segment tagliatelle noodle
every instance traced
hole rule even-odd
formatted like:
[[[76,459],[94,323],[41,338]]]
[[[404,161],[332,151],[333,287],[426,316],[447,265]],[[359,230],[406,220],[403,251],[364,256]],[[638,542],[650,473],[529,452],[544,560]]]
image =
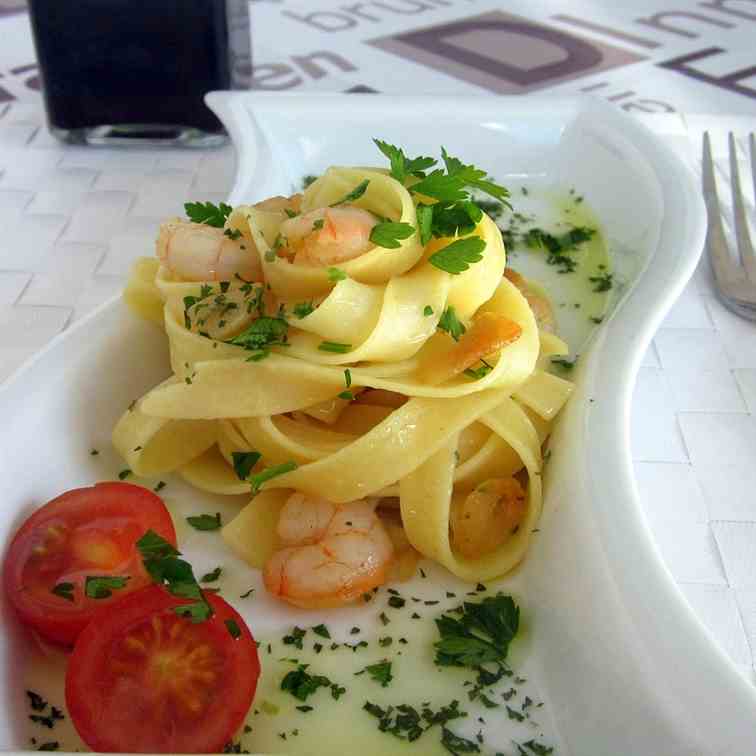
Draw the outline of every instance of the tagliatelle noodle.
[[[166,326],[171,348],[171,361],[174,369],[182,375],[188,363],[192,381],[157,387],[142,399],[142,411],[156,416],[189,419],[203,419],[265,416],[303,409],[338,394],[344,387],[343,369],[313,363],[287,356],[285,348],[275,346],[276,352],[260,362],[247,362],[242,347],[217,343],[189,331],[166,308]],[[408,396],[447,398],[467,396],[489,388],[501,388],[510,393],[524,383],[533,371],[539,350],[539,335],[533,315],[526,301],[514,285],[503,278],[491,299],[481,307],[481,311],[505,314],[520,325],[523,333],[516,341],[502,349],[491,371],[476,381],[462,374],[442,385],[428,385],[412,374],[391,376],[369,364],[350,367],[353,384],[381,388]],[[392,363],[399,373],[404,364]]]
[[[410,543],[423,555],[440,563],[457,576],[470,582],[489,580],[510,571],[523,557],[542,508],[540,443],[535,429],[525,413],[513,400],[506,398],[493,409],[482,415],[480,419],[516,451],[528,473],[527,500],[526,514],[518,529],[497,549],[476,559],[464,559],[453,552],[449,532],[449,518],[453,495],[454,455],[457,440],[451,436],[431,457],[400,481],[400,498],[402,521]]]

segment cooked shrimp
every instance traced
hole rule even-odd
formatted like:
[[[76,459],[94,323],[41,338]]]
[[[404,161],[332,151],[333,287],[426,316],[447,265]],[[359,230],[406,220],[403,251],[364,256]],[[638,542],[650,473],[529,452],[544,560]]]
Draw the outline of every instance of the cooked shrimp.
[[[505,316],[490,312],[484,312],[476,318],[458,342],[452,342],[443,351],[435,350],[427,355],[420,369],[421,379],[434,384],[441,383],[476,365],[480,361],[496,353],[520,337],[522,329],[517,323]]]
[[[392,542],[375,511],[375,505],[363,499],[338,505],[323,498],[294,493],[286,501],[280,513],[277,531],[283,548],[272,555],[265,564],[263,574],[265,586],[271,594],[298,607],[311,609],[336,607],[352,601],[385,582],[394,554]]]
[[[301,209],[302,194],[295,194],[288,197],[278,195],[264,200],[255,204],[254,207],[259,210],[274,212],[278,211],[281,212],[290,211],[295,213],[299,213]]]
[[[345,262],[359,256],[374,246],[370,240],[370,233],[378,221],[371,213],[353,206],[341,206],[330,208],[319,208],[299,216],[285,220],[280,226],[280,235],[285,239],[290,253],[294,253],[294,262],[304,264],[326,266]]]
[[[168,268],[176,275],[187,281],[231,281],[236,274],[249,281],[262,281],[262,272],[257,251],[251,239],[237,238],[225,233],[224,229],[174,218],[161,224],[156,244],[156,253],[162,264]]]
[[[556,329],[556,325],[553,310],[551,304],[545,295],[531,288],[530,284],[521,274],[510,268],[506,268],[504,272],[505,277],[517,287],[526,299],[532,310],[537,323],[540,329],[554,333]]]
[[[511,478],[495,478],[484,482],[462,500],[456,500],[452,505],[450,521],[452,539],[455,550],[462,556],[468,558],[476,558],[496,550],[500,546],[516,531],[524,517],[526,509],[525,492],[517,479]]]

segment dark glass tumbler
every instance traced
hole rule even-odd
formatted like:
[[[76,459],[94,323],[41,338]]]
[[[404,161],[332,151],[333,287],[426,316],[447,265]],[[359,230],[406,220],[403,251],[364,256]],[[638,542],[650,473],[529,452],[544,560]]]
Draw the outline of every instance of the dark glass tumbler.
[[[203,102],[203,95],[212,90],[246,88],[251,72],[248,0],[29,0],[29,8],[49,125],[52,134],[65,142],[99,144],[156,144],[209,146],[222,143],[227,139],[221,123]]]

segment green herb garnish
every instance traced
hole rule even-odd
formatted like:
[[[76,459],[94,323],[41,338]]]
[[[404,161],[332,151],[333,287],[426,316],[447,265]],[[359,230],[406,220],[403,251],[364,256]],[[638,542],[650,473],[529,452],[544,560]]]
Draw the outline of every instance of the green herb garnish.
[[[389,222],[380,222],[372,228],[370,235],[370,241],[378,246],[391,249],[395,249],[401,246],[400,240],[406,239],[412,236],[415,232],[414,227],[409,223]]]
[[[233,469],[240,480],[246,480],[261,457],[261,453],[254,451],[249,452],[232,452]]]
[[[233,639],[238,639],[241,635],[241,630],[237,622],[233,619],[225,619],[224,623],[229,633]]]
[[[318,625],[311,628],[314,633],[319,636],[328,639],[332,638],[328,629],[323,623]]]
[[[462,322],[457,318],[454,307],[450,305],[443,312],[437,326],[438,329],[447,332],[456,342],[466,332],[466,328]]]
[[[466,271],[470,265],[481,260],[483,251],[486,243],[480,238],[476,236],[457,240],[447,245],[430,256],[428,260],[434,266],[451,274],[456,275]]]
[[[458,666],[478,669],[488,662],[503,663],[506,659],[510,643],[516,635],[519,625],[519,609],[510,596],[499,595],[485,598],[479,603],[465,602],[460,608],[462,612],[459,618],[446,614],[435,620],[441,639],[434,644],[436,650],[435,663],[440,666]]]
[[[338,282],[347,278],[347,274],[342,270],[336,267],[329,267],[327,270],[328,277],[331,282]]]
[[[35,711],[44,711],[48,704],[48,702],[41,696],[35,692],[30,690],[26,690],[26,695],[28,696],[31,708]]]
[[[477,743],[457,735],[445,727],[442,727],[442,735],[441,744],[450,754],[473,753],[479,753],[480,749]]]
[[[72,602],[74,601],[73,591],[74,589],[74,584],[69,582],[64,582],[56,584],[51,590],[51,593],[57,596]]]
[[[197,223],[203,223],[210,226],[221,228],[225,225],[226,220],[232,211],[232,207],[222,202],[217,206],[211,202],[188,202],[184,204],[185,212],[191,221]]]
[[[341,354],[349,352],[352,348],[352,344],[347,344],[328,341],[323,341],[318,345],[318,349],[322,351]]]
[[[593,277],[589,277],[589,281],[594,284],[593,292],[600,293],[611,290],[613,286],[613,274],[609,273],[604,273]]]
[[[380,662],[367,666],[354,675],[360,675],[367,672],[373,680],[377,682],[383,687],[387,687],[393,679],[391,671],[393,663],[385,659]]]
[[[87,576],[85,582],[85,595],[90,598],[97,599],[109,598],[114,590],[125,588],[130,577],[126,576]]]
[[[563,357],[551,357],[550,361],[551,363],[560,367],[565,370],[571,370],[574,368],[577,361],[577,358],[571,361]]]
[[[309,301],[310,302],[303,302],[295,304],[293,308],[293,313],[298,319],[302,319],[312,313],[315,309],[313,302]]]
[[[297,469],[298,465],[293,461],[284,463],[266,468],[262,470],[258,473],[249,477],[248,479],[252,486],[252,492],[257,493],[262,485],[269,480]]]
[[[200,582],[204,583],[208,583],[215,582],[219,579],[222,573],[222,567],[218,567],[214,568],[211,572],[207,573],[200,578]]]
[[[304,702],[320,688],[322,687],[331,689],[332,697],[338,700],[345,689],[332,682],[326,677],[322,675],[311,675],[306,671],[310,665],[304,664],[299,664],[296,669],[287,673],[282,680],[280,687],[281,690],[291,693],[297,699]]]
[[[118,473],[118,478],[122,481],[129,477],[132,473],[131,469],[127,468],[122,470]]]
[[[245,349],[255,351],[260,350],[267,351],[268,347],[276,345],[286,345],[289,325],[284,318],[263,316],[258,318],[245,330],[231,339],[228,343],[241,346]]]
[[[180,552],[168,542],[152,530],[148,530],[136,543],[146,570],[154,582],[165,586],[171,594],[180,598],[192,599],[191,603],[179,605],[172,610],[177,614],[187,618],[194,623],[205,621],[213,615],[213,611],[197,582],[190,564],[179,558]]]
[[[214,515],[204,514],[187,517],[186,519],[189,524],[196,529],[202,531],[211,531],[220,529],[222,525],[220,513],[219,512]]]
[[[333,207],[347,203],[352,202],[361,197],[367,189],[369,184],[369,179],[366,179],[361,182],[352,190],[340,199],[329,206]]]
[[[430,157],[420,157],[409,159],[401,149],[378,139],[372,139],[376,145],[385,156],[389,158],[391,168],[390,173],[393,178],[403,183],[406,178],[411,175],[424,177],[424,171],[436,165],[437,161]]]
[[[242,237],[242,232],[238,229],[225,229],[223,234],[232,240],[237,240]],[[228,282],[224,282],[226,283],[226,290],[228,287]]]

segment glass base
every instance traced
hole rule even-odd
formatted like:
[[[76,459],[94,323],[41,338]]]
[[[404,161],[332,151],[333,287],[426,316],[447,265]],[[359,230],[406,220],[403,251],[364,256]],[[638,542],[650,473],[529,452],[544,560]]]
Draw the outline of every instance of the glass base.
[[[72,129],[63,129],[53,126],[49,127],[52,135],[61,141],[70,144],[115,147],[170,147],[203,148],[218,147],[228,143],[230,137],[224,132],[207,132],[194,127],[158,124],[126,124],[124,125],[105,125]]]

